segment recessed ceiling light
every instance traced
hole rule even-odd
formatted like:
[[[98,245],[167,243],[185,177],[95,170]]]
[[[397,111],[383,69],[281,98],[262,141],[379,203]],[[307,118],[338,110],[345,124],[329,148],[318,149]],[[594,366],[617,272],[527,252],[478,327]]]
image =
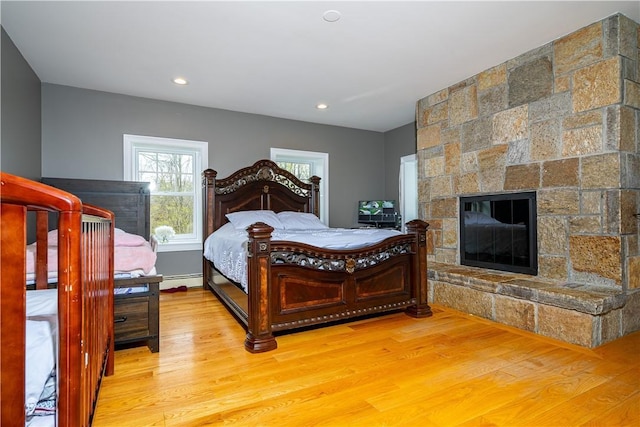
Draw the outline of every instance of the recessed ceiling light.
[[[327,109],[328,107],[328,105],[324,103],[320,103],[316,105],[316,108],[322,110]]]
[[[323,19],[328,22],[335,22],[339,20],[340,20],[341,16],[340,12],[336,10],[327,10],[323,15]]]
[[[172,80],[175,84],[182,85],[187,85],[188,83],[189,82],[185,79],[180,77],[177,77]]]

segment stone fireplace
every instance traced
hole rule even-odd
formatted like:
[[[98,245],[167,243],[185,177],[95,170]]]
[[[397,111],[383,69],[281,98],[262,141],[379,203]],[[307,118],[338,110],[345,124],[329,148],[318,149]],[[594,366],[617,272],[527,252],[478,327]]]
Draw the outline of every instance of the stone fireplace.
[[[430,282],[430,302],[445,305],[509,325],[591,348],[640,328],[640,247],[637,215],[640,211],[640,25],[622,15],[614,15],[510,60],[417,101],[417,143],[420,216],[429,222],[428,251]],[[460,197],[534,191],[537,201],[537,275],[529,275],[461,265]]]

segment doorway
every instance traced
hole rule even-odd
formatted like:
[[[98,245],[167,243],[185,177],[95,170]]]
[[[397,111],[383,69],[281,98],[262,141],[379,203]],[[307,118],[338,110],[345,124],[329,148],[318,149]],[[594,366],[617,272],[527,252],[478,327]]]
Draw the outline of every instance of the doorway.
[[[401,231],[406,233],[406,223],[414,219],[418,219],[418,204],[417,181],[417,161],[416,154],[401,157],[399,183],[400,205],[401,225]]]

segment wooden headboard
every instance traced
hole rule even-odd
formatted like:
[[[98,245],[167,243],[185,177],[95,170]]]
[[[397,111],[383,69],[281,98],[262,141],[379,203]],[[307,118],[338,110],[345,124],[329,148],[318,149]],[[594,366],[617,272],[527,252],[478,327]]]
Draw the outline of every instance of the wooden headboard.
[[[112,211],[115,216],[115,226],[129,233],[142,236],[146,239],[150,239],[150,191],[148,182],[77,179],[63,178],[42,178],[42,183],[61,189],[77,196],[84,203],[88,203]]]
[[[310,178],[311,183],[305,183],[289,172],[278,167],[276,163],[266,159],[258,161],[251,166],[243,168],[226,178],[216,179],[217,172],[208,168],[203,173],[203,185],[205,209],[205,237],[226,223],[226,213],[245,210],[261,210],[310,212],[319,217],[319,186],[320,178],[316,176]]]

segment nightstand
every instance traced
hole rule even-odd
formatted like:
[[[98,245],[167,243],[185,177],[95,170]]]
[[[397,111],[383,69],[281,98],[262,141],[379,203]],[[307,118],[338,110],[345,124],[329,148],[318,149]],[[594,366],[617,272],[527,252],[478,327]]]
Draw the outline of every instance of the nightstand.
[[[162,275],[158,275],[124,279],[116,279],[113,286],[117,289],[123,289],[132,288],[126,293],[114,293],[114,325],[115,345],[120,348],[125,344],[129,344],[146,342],[151,352],[159,352],[159,283],[163,281]]]

